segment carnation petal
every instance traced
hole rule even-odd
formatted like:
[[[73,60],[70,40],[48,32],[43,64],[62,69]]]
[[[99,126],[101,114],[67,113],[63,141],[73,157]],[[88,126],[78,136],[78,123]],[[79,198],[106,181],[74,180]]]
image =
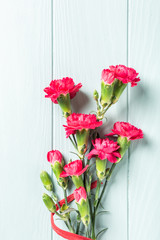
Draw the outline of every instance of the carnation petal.
[[[83,174],[87,169],[89,166],[90,165],[86,165],[85,168],[84,168],[76,174],[78,175],[76,176],[79,176]]]
[[[117,158],[112,154],[108,154],[107,156],[107,160],[111,162],[112,163],[116,163],[117,162]]]
[[[68,177],[70,175],[68,174],[67,174],[64,170],[60,175],[60,177]]]

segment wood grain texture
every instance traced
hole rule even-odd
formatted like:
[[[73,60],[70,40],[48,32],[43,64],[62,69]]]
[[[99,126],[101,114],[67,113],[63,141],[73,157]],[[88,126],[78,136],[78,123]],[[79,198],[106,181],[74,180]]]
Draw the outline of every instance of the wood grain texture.
[[[72,101],[74,111],[88,113],[96,108],[95,104],[92,98],[93,90],[96,89],[100,92],[100,83],[101,71],[110,65],[120,63],[127,64],[127,8],[126,1],[104,0],[100,1],[96,0],[82,1],[74,0],[53,0],[53,75],[54,79],[60,78],[68,76],[73,78],[76,83],[82,82],[83,86],[82,90]],[[127,240],[127,157],[118,167],[110,183],[105,196],[103,200],[105,209],[109,211],[109,215],[101,216],[101,222],[97,224],[98,230],[106,225],[109,229],[103,237],[109,240],[117,239],[122,240]],[[62,151],[67,161],[71,156],[73,160],[77,159],[73,155],[67,153],[72,149],[69,140],[65,140],[65,132],[62,126],[66,122],[61,116],[61,111],[57,105],[54,105],[53,118],[53,147]],[[100,134],[109,132],[114,122],[120,120],[127,121],[127,93],[126,90],[119,102],[108,112],[107,121],[102,129]],[[53,239],[56,240],[62,239],[53,233]]]
[[[159,93],[160,79],[159,75],[160,53],[160,36],[159,32],[160,20],[159,14],[160,10],[160,4],[158,0],[149,1],[137,0],[131,0],[129,8],[129,65],[135,67],[141,76],[141,83],[136,87],[130,91],[129,117],[129,121],[143,129],[145,139],[136,142],[131,145],[130,159],[130,163],[129,208],[129,240],[144,240],[159,240],[160,232],[159,224],[160,210],[159,205],[160,201],[159,186],[160,178],[159,155],[159,138],[160,106]]]
[[[0,27],[1,31],[0,46],[0,79],[1,83],[0,94],[0,111],[1,115],[0,124],[0,159],[1,163],[0,184],[0,238],[4,240],[14,239],[19,240],[51,240],[50,216],[43,204],[41,197],[44,190],[42,187],[39,176],[41,169],[47,169],[46,158],[46,154],[51,144],[51,105],[49,101],[45,101],[44,96],[43,89],[51,78],[51,7],[49,1],[39,0],[32,1],[16,0],[17,1],[7,0],[0,3]]]

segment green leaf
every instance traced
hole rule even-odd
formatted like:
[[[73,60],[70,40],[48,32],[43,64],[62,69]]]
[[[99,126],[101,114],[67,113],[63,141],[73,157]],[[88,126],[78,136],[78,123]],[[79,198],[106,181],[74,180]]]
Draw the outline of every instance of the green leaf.
[[[100,214],[107,213],[109,213],[109,211],[101,211],[97,213],[96,216]]]
[[[80,158],[80,156],[76,153],[71,151],[69,152],[79,157],[77,158]]]
[[[68,208],[68,209],[64,211],[61,213],[59,214],[61,215],[65,215],[63,214],[69,213],[74,211],[79,212],[74,208]]]
[[[100,204],[101,208],[105,210],[105,209],[101,203]]]
[[[96,240],[98,237],[98,236],[108,230],[108,228],[106,228],[102,230],[96,235]]]

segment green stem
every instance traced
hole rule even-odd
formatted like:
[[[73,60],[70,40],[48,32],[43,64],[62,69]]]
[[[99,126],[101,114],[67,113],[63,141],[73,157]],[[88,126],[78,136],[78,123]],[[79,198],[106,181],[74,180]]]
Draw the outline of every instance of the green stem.
[[[88,226],[86,226],[86,236],[88,239],[89,235]]]
[[[109,173],[106,178],[105,181],[102,192],[101,193],[101,194],[96,207],[96,212],[98,208],[104,193],[108,182],[114,169],[116,165],[117,164],[113,163],[110,169]]]
[[[110,103],[107,107],[107,108],[102,111],[102,114],[105,114],[109,108],[114,104],[112,103]]]
[[[98,178],[97,181],[97,185],[96,189],[95,198],[94,206],[96,207],[98,203],[99,195],[101,184],[101,182]]]
[[[57,203],[59,210],[61,207],[58,201],[55,203]]]
[[[94,210],[92,224],[92,239],[95,239],[95,208],[94,206]]]
[[[75,233],[75,232],[71,224],[71,220],[69,218],[68,223],[70,232]]]
[[[114,169],[116,165],[114,162],[111,167],[108,175],[107,176],[105,180],[105,183],[104,183],[102,191],[97,203],[97,204],[94,208],[93,218],[92,231],[92,239],[95,239],[95,223],[96,213],[102,198],[106,188],[108,182]]]
[[[66,205],[68,205],[67,198],[67,193],[65,189],[64,192],[64,196]]]
[[[92,232],[93,221],[92,216],[93,218],[92,212],[92,208],[91,199],[89,197],[89,204],[90,216],[90,220],[91,232]]]
[[[82,222],[77,222],[77,225],[76,234],[79,234],[80,223]]]

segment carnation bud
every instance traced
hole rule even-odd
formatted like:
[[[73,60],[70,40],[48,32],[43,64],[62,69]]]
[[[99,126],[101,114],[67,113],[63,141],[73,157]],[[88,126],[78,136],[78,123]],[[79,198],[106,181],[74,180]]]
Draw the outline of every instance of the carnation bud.
[[[117,141],[120,146],[119,152],[121,156],[121,158],[117,158],[117,162],[116,163],[120,162],[120,161],[123,157],[125,153],[130,145],[130,143],[131,141],[126,138],[128,137],[125,137],[119,136],[117,140]]]
[[[121,81],[117,79],[116,80],[114,90],[112,101],[113,105],[114,104],[118,101],[120,97],[127,85],[128,84],[125,84]]]
[[[106,176],[106,171],[107,159],[101,160],[101,159],[97,157],[96,160],[96,170],[97,176],[101,182]]]
[[[94,90],[93,95],[95,101],[98,101],[99,97],[99,95],[97,91],[98,90]]]
[[[88,141],[89,137],[89,130],[83,129],[81,130],[77,130],[76,132],[76,136],[78,148],[78,150],[81,155],[85,154],[85,153],[87,150]]]
[[[101,84],[101,105],[104,107],[108,105],[112,102],[111,99],[112,101],[114,86],[115,82],[114,82],[111,84],[105,84],[105,83],[102,79]]]
[[[69,93],[65,95],[61,94],[57,99],[58,103],[60,106],[62,110],[65,117],[67,118],[71,113],[71,108],[70,97]]]
[[[87,194],[85,189],[84,187],[80,187],[80,188],[75,190],[74,193],[75,203],[76,201],[77,206],[81,216],[81,219],[84,225],[87,226],[89,225],[90,221],[90,216],[89,203],[87,198]]]
[[[51,167],[57,179],[58,183],[64,190],[67,189],[68,183],[68,178],[59,177],[61,176],[59,175],[63,172],[63,168],[60,162],[55,162],[53,166],[51,163]]]
[[[42,171],[40,175],[40,178],[44,186],[48,191],[52,191],[53,187],[52,181],[49,175],[46,171]]]
[[[56,211],[56,206],[51,197],[44,193],[42,198],[44,203],[50,212],[55,213]]]

